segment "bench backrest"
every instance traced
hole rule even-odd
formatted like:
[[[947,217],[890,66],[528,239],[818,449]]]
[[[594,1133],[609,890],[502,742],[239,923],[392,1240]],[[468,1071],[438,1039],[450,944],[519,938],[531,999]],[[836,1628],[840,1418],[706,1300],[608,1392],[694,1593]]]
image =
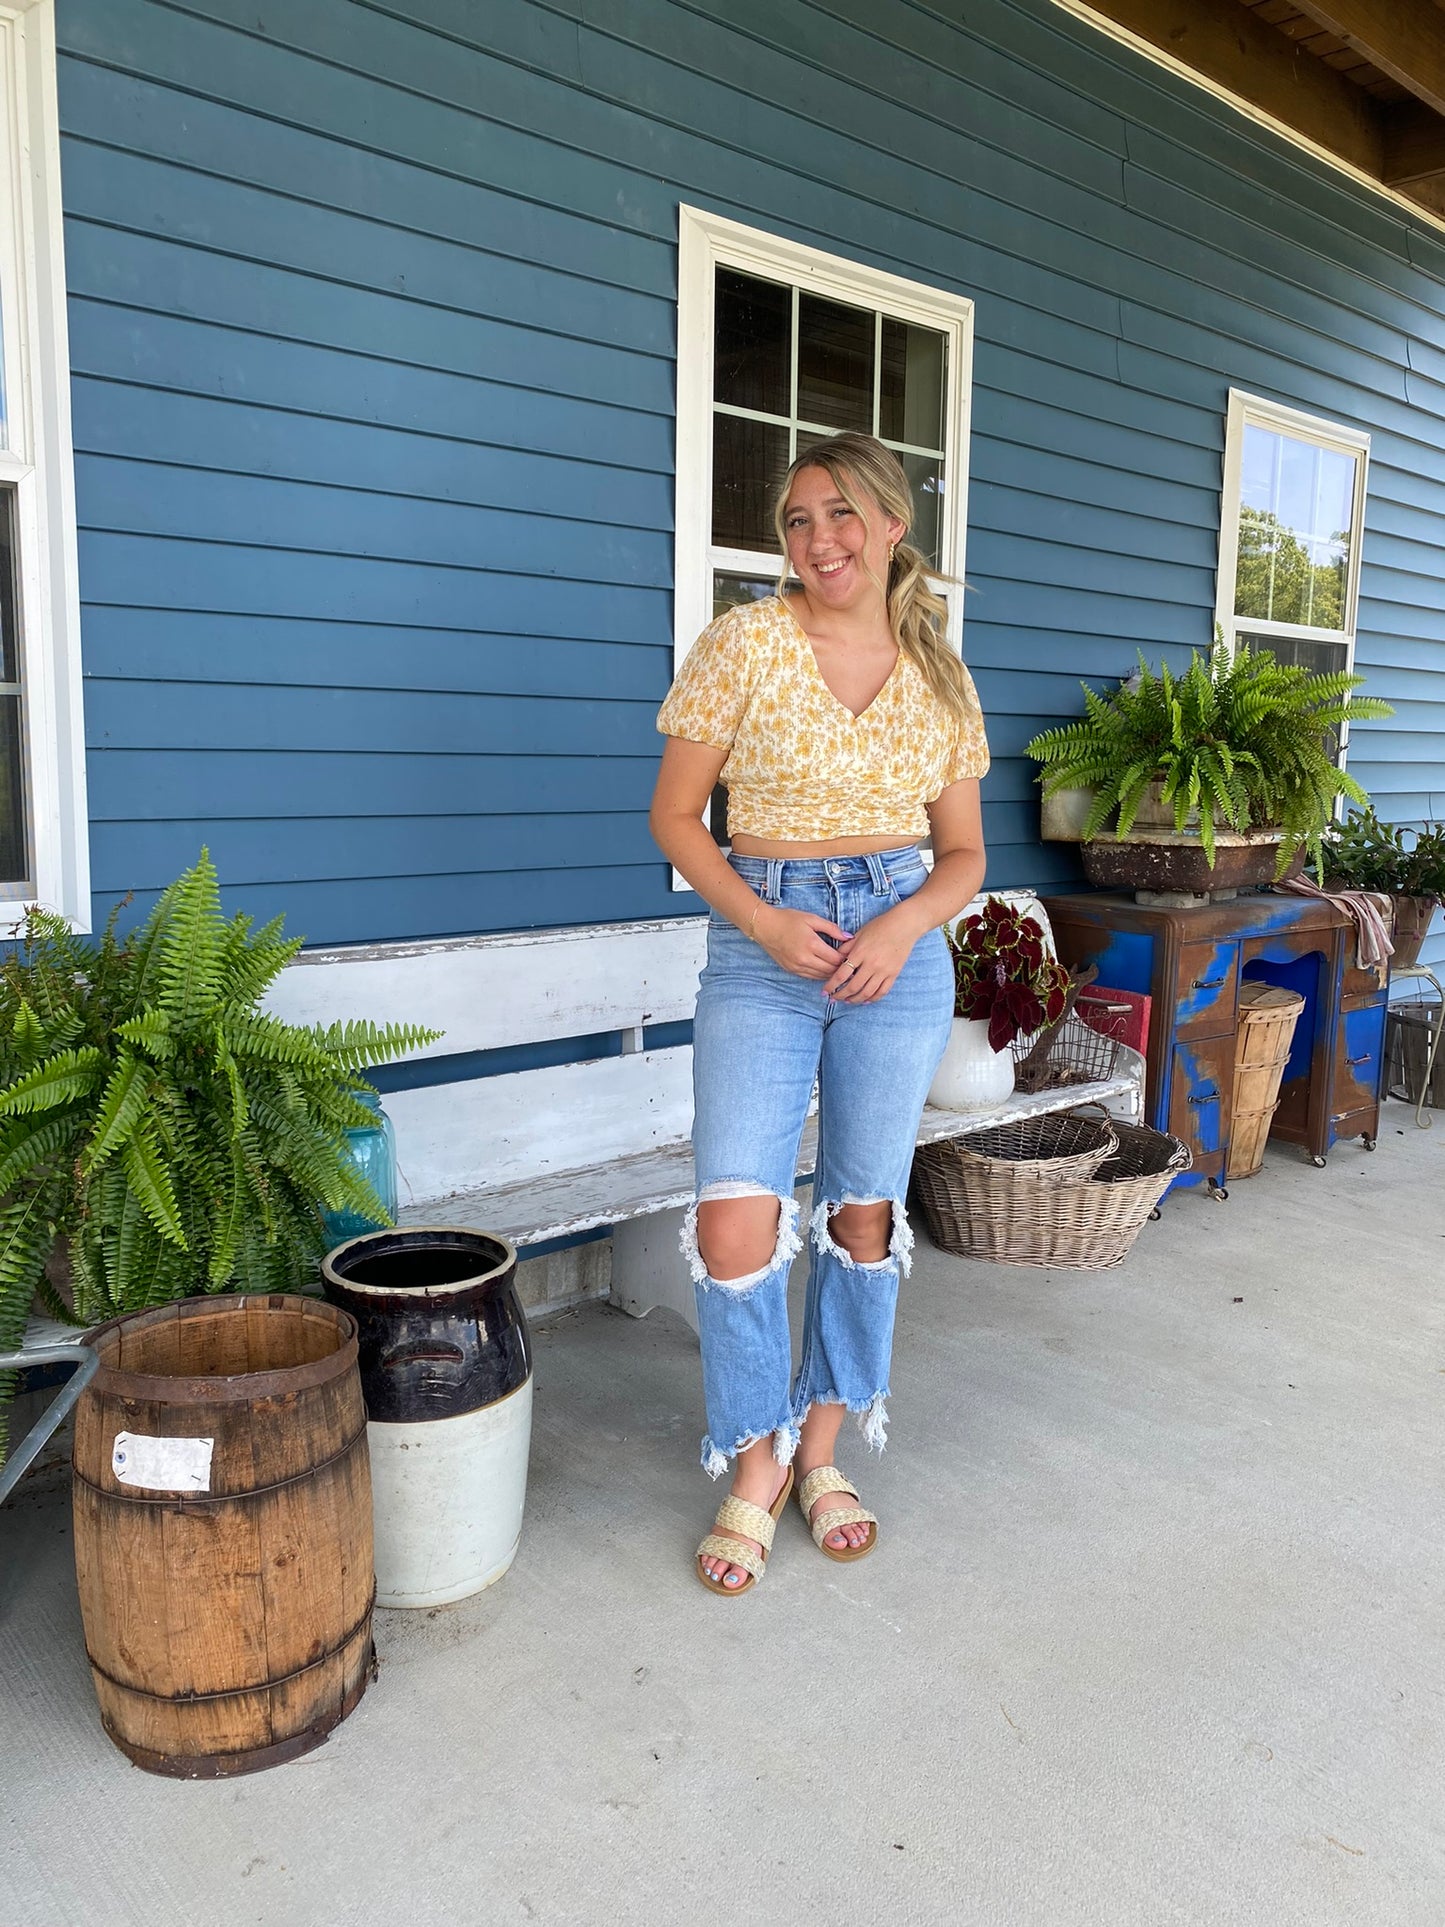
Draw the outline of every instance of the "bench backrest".
[[[401,944],[364,945],[305,952],[281,975],[267,1006],[290,1022],[323,1024],[350,1018],[421,1024],[446,1031],[442,1041],[414,1054],[418,1060],[622,1032],[623,1054],[395,1091],[385,1099],[397,1133],[399,1164],[409,1200],[419,1203],[646,1151],[687,1136],[691,1125],[691,1047],[644,1050],[643,1027],[690,1019],[706,945],[706,919],[688,918]],[[1037,917],[1052,948],[1046,917],[1032,891],[992,892]]]

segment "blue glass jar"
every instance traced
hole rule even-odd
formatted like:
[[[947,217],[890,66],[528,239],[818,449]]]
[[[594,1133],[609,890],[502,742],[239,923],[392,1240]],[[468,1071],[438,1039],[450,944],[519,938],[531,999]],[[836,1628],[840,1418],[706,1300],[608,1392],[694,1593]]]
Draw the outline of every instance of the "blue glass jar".
[[[386,1224],[394,1221],[397,1208],[397,1185],[394,1128],[374,1091],[356,1093],[357,1101],[375,1113],[375,1122],[369,1125],[349,1128],[346,1133],[350,1159],[358,1171],[369,1183],[390,1216],[386,1222],[347,1209],[322,1214],[328,1240],[334,1246],[358,1236],[386,1228]]]

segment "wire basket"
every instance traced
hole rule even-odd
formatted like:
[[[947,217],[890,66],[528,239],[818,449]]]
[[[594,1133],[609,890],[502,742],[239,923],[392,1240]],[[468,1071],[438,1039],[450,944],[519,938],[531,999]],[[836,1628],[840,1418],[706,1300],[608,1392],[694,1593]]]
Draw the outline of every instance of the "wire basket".
[[[1121,1058],[1120,1040],[1094,1030],[1071,1011],[1058,1030],[1044,1060],[1045,1077],[1034,1085],[1036,1089],[1066,1088],[1071,1085],[1103,1081],[1116,1075]],[[1039,1032],[1018,1038],[1012,1047],[1016,1065],[1021,1063],[1037,1040]]]
[[[1193,1163],[1188,1147],[1173,1137],[1146,1127],[1114,1122],[1105,1127],[1076,1113],[1063,1113],[918,1148],[914,1166],[914,1190],[933,1242],[941,1249],[965,1257],[1060,1269],[1106,1269],[1123,1261],[1150,1214],[1176,1176]],[[1102,1151],[1011,1159],[1002,1143],[986,1153],[977,1148],[983,1139],[1001,1140],[1028,1125],[1086,1125],[1103,1134]]]

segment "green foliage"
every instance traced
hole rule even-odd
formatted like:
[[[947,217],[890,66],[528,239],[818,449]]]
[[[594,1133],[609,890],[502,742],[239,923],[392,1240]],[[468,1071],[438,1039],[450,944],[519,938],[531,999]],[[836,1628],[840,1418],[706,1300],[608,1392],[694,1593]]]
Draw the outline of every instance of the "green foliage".
[[[1363,679],[1346,673],[1323,674],[1281,663],[1270,652],[1240,644],[1231,656],[1217,645],[1208,657],[1196,652],[1186,673],[1177,677],[1163,664],[1156,676],[1140,655],[1138,671],[1107,697],[1085,686],[1085,718],[1034,737],[1025,751],[1040,763],[1045,794],[1080,786],[1096,792],[1083,832],[1090,839],[1116,818],[1116,835],[1128,835],[1148,787],[1157,782],[1181,832],[1195,819],[1212,867],[1218,830],[1278,829],[1283,832],[1278,870],[1281,875],[1303,846],[1319,868],[1322,836],[1332,823],[1337,797],[1365,804],[1364,792],[1334,761],[1339,733],[1347,723],[1391,715],[1385,703],[1353,696]]]
[[[375,1122],[360,1100],[367,1068],[435,1039],[438,1033],[411,1026],[294,1027],[257,1006],[301,942],[282,939],[279,919],[253,932],[251,918],[222,916],[216,871],[204,850],[197,864],[167,888],[142,928],[121,940],[114,914],[99,942],[74,935],[62,918],[33,909],[0,967],[0,1351],[17,1348],[37,1291],[53,1313],[81,1326],[202,1291],[294,1291],[308,1283],[325,1247],[322,1210],[346,1210],[385,1222],[382,1204],[347,1155],[346,1129]],[[61,1237],[68,1242],[74,1306],[65,1305],[42,1274]],[[0,1426],[8,1389],[0,1384]]]
[[[1324,867],[1327,878],[1349,889],[1379,891],[1394,895],[1427,896],[1445,904],[1445,822],[1430,823],[1418,830],[1382,822],[1371,807],[1351,814],[1343,822],[1332,827],[1324,842]]]

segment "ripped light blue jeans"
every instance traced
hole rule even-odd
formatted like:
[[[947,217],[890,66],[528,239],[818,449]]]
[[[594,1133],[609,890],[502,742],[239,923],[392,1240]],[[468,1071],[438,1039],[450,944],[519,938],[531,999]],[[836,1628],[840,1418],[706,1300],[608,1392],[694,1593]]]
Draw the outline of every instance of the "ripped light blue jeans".
[[[921,1110],[950,1032],[954,995],[952,967],[941,930],[920,938],[892,988],[879,1000],[854,1006],[825,997],[822,982],[787,973],[730,921],[710,918],[707,963],[701,977],[694,1030],[695,1198],[681,1237],[696,1287],[708,1432],[702,1443],[702,1465],[716,1478],[735,1453],[770,1435],[778,1462],[790,1463],[803,1419],[814,1402],[840,1403],[859,1416],[868,1443],[881,1451],[886,1438],[888,1383],[899,1275],[908,1271],[912,1243],[904,1199]],[[921,888],[928,875],[916,848],[865,856],[784,860],[732,855],[731,864],[765,902],[820,914],[851,934]],[[709,1277],[697,1243],[697,1206],[702,1200],[771,1195],[781,1203],[776,1246],[766,1269],[730,1281]],[[819,1095],[819,1134],[801,1362],[794,1376],[786,1298],[790,1264],[801,1248],[794,1188],[799,1145],[816,1077]],[[830,1235],[830,1219],[843,1204],[891,1203],[892,1229],[887,1255],[877,1263],[856,1262]]]

